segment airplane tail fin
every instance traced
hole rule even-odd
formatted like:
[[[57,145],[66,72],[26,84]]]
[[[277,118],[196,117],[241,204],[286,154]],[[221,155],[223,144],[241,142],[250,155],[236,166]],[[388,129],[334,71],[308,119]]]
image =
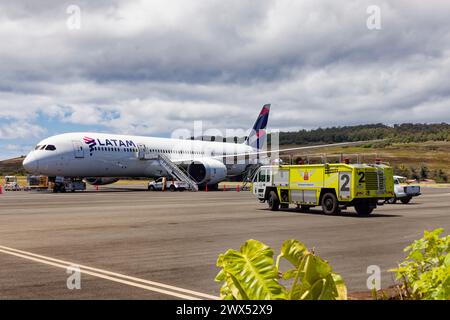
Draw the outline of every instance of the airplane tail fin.
[[[263,106],[263,107],[248,137],[244,143],[258,150],[263,148],[266,142],[267,138],[266,130],[268,122],[271,104],[267,104]]]

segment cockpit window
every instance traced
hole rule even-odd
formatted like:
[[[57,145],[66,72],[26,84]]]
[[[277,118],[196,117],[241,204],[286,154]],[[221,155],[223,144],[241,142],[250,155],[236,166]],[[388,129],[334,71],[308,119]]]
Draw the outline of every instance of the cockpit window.
[[[51,151],[55,151],[56,149],[57,148],[53,145],[47,145],[45,149],[46,150]]]
[[[35,150],[39,150],[42,146],[41,145],[37,145],[35,148]]]
[[[39,150],[45,150],[46,146],[47,145],[42,145]]]

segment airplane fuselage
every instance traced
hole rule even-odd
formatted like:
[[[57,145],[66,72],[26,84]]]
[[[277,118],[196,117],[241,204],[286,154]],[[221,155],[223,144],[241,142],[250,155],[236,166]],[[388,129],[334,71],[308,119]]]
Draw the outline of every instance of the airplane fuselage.
[[[29,172],[50,176],[79,177],[158,177],[168,175],[157,159],[142,159],[142,153],[151,154],[163,154],[173,162],[181,165],[203,160],[212,159],[223,162],[226,166],[228,176],[241,174],[249,162],[244,159],[236,159],[231,155],[253,153],[256,149],[244,144],[160,138],[85,132],[56,135],[41,141],[27,157],[24,162],[24,166]]]

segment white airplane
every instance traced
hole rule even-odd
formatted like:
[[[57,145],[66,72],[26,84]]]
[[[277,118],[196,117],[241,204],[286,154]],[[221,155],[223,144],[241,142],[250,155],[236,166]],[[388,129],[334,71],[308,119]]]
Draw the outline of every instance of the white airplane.
[[[267,138],[266,129],[268,122],[271,105],[267,104],[262,109],[244,144],[175,139],[84,132],[63,134],[50,137],[38,143],[34,150],[29,153],[23,162],[24,168],[30,173],[48,176],[50,181],[56,181],[58,177],[75,180],[84,179],[92,185],[104,185],[113,183],[124,177],[147,177],[152,178],[169,177],[186,182],[190,185],[191,189],[207,186],[211,190],[218,187],[218,183],[230,176],[240,175],[260,164],[268,164],[269,158],[265,155],[272,153],[313,149],[331,146],[343,146],[362,144],[368,141],[350,142],[267,151],[263,150]],[[56,183],[54,188],[59,188]]]
[[[243,173],[251,165],[257,165],[259,161],[259,153],[264,146],[266,139],[266,130],[271,106],[267,104],[262,109],[249,135],[243,144],[232,143],[147,137],[86,132],[62,134],[50,137],[38,143],[34,150],[29,153],[23,162],[24,168],[31,173],[49,176],[51,181],[55,177],[74,178],[84,178],[89,183],[95,185],[102,185],[114,183],[123,177],[165,177],[184,178],[189,179],[199,186],[208,185],[212,190],[228,176],[235,176]],[[180,171],[179,167],[184,168],[184,172]]]

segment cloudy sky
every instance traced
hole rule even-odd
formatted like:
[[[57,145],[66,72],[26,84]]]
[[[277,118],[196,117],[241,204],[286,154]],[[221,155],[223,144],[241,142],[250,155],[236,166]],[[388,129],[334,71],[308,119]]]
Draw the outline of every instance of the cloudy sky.
[[[27,153],[40,139],[58,133],[74,131],[95,131],[164,136],[170,136],[173,130],[183,128],[193,129],[193,120],[203,120],[205,129],[250,128],[263,104],[272,102],[271,127],[286,130],[380,122],[389,124],[405,122],[450,122],[450,1],[395,0],[391,1],[365,0],[328,1],[308,0],[216,0],[73,0],[69,2],[58,0],[1,0],[0,8],[0,159]],[[377,5],[380,14],[373,10],[372,5]]]

